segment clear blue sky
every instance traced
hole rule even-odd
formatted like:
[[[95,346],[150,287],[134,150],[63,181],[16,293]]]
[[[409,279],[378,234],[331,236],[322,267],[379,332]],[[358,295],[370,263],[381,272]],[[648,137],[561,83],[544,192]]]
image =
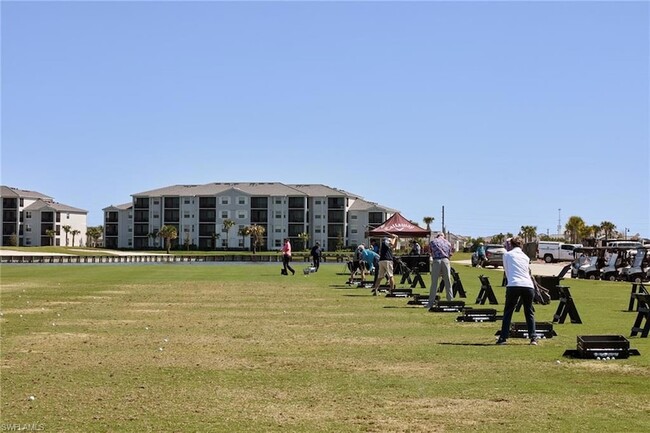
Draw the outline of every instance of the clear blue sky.
[[[649,71],[649,2],[60,2],[1,2],[2,67],[2,184],[46,193],[62,203],[89,210],[89,225],[102,224],[102,207],[129,202],[131,194],[169,185],[256,181],[324,184],[358,194],[366,199],[400,210],[405,217],[421,224],[423,216],[435,216],[434,228],[440,228],[443,205],[448,230],[473,237],[518,231],[522,225],[535,225],[540,233],[553,232],[575,214],[591,226],[605,220],[650,238]]]

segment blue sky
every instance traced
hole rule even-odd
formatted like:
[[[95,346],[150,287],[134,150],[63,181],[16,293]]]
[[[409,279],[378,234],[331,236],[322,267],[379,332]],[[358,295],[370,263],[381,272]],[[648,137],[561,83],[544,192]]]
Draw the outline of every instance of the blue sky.
[[[420,223],[425,216],[435,217],[434,228],[440,228],[443,205],[447,230],[474,237],[518,231],[522,225],[536,226],[539,233],[554,233],[571,215],[581,216],[589,226],[605,220],[650,238],[649,71],[650,3],[646,2],[43,2],[1,2],[2,69],[2,184],[46,193],[62,203],[89,210],[89,225],[102,224],[102,207],[129,202],[131,194],[170,185],[253,181],[324,184],[358,194],[368,200],[400,210],[405,217]]]

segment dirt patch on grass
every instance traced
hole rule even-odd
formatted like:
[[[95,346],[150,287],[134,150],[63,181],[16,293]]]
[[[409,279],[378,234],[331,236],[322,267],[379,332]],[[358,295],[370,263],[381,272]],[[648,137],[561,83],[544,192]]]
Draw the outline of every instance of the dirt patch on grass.
[[[40,308],[24,308],[22,309],[11,309],[3,310],[3,314],[33,314],[50,312],[51,310],[50,309]]]
[[[81,301],[44,301],[49,305],[79,305],[84,303]]]
[[[5,284],[3,283],[0,287],[0,293],[20,292],[28,289],[41,287],[38,285],[33,283],[29,283],[25,282],[26,283]]]
[[[622,363],[616,360],[594,360],[592,361],[588,361],[578,362],[571,364],[571,367],[584,369],[601,372],[611,372],[631,374],[648,376],[650,374],[650,370],[632,365]]]
[[[168,312],[168,310],[158,309],[130,309],[132,310],[127,310],[128,313],[141,314],[155,314],[164,313]]]

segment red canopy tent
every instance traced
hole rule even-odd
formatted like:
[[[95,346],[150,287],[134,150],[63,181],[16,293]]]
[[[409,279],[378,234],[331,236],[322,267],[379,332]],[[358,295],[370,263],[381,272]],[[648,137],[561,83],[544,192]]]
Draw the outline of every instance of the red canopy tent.
[[[403,237],[426,237],[430,235],[429,231],[418,226],[412,223],[403,217],[398,213],[395,214],[378,227],[368,232],[368,236],[385,236],[388,234],[394,234]]]

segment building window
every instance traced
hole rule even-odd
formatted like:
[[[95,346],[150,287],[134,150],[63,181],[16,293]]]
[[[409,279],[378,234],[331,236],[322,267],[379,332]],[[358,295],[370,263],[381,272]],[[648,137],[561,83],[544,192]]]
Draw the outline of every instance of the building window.
[[[159,205],[160,203],[160,201],[158,200],[154,200],[153,203],[155,205]]]
[[[246,212],[238,212],[238,219],[245,219],[247,217]]]
[[[31,246],[31,238],[26,238],[25,241],[25,245],[29,246],[30,244]]]
[[[358,233],[357,229],[351,229],[350,232],[351,230],[351,234],[356,234]]]
[[[238,197],[238,204],[241,205],[245,205],[246,203],[246,197]]]
[[[228,219],[229,217],[229,211],[221,211],[221,218],[224,219]]]
[[[281,228],[275,228],[275,233],[280,233],[282,232]]]
[[[315,200],[315,204],[318,205],[322,204],[321,200]]]
[[[70,219],[70,215],[68,212],[66,215],[66,219]]]
[[[229,205],[230,202],[229,197],[221,197],[220,200],[220,204],[223,205]]]
[[[184,213],[184,218],[188,219],[190,218],[190,214],[188,213]]]
[[[280,212],[276,212],[275,214],[275,218],[277,219],[281,219],[282,217],[282,213]]]
[[[357,219],[357,215],[350,215],[350,219],[352,220],[356,220]]]
[[[30,225],[25,225],[25,231],[27,232],[31,232],[32,230]]]
[[[159,219],[160,215],[159,217],[159,214],[154,213],[153,215],[153,219]]]
[[[323,217],[320,215],[315,215],[315,219],[320,219]]]
[[[188,199],[184,199],[184,204],[190,204],[190,200]]]
[[[316,228],[315,231],[315,233],[321,233],[321,232],[320,228]]]
[[[281,241],[278,239],[277,238],[274,242],[275,247],[281,247]]]
[[[282,204],[282,200],[280,199],[275,199],[275,204]]]

